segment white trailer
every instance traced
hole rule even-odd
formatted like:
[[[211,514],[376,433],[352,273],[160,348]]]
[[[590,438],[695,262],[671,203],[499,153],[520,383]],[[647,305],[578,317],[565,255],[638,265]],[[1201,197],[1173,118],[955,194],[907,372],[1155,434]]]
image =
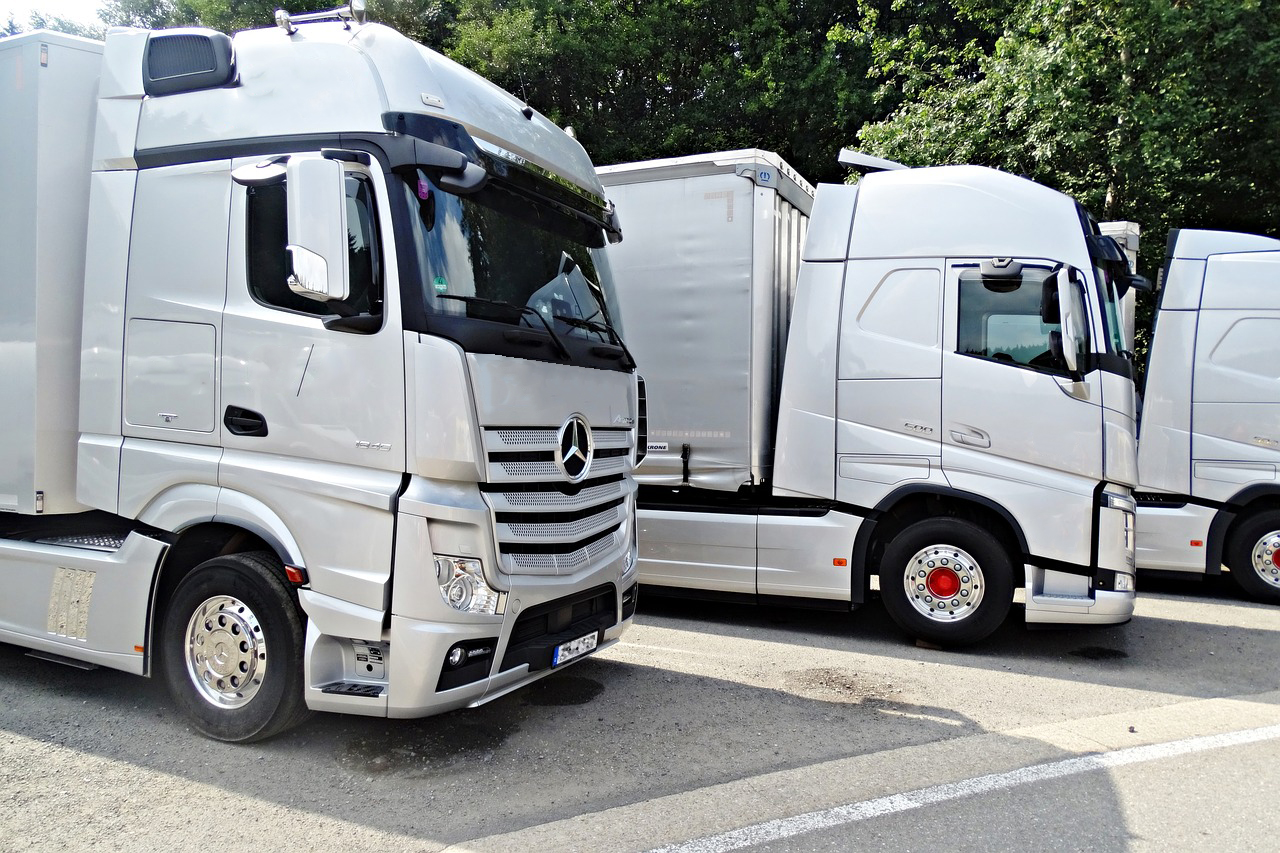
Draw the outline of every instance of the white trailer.
[[[640,364],[647,400],[647,454],[640,466],[640,579],[645,585],[698,596],[745,596],[848,609],[863,602],[873,574],[891,616],[910,634],[953,645],[981,640],[1002,623],[1018,586],[1025,586],[1027,622],[1050,624],[1124,623],[1133,611],[1134,374],[1119,332],[1116,289],[1102,273],[1102,255],[1119,253],[1072,199],[1026,180],[982,168],[895,169],[865,176],[857,186],[810,186],[774,154],[749,150],[600,168],[598,174],[627,219],[628,240],[609,249],[629,348]]]
[[[230,36],[208,30],[111,30],[103,44],[42,31],[0,40],[0,152],[10,176],[0,197],[0,401],[0,639],[51,657],[163,677],[196,729],[215,738],[244,742],[270,736],[315,710],[409,718],[487,702],[619,640],[636,605],[633,478],[638,400],[633,364],[608,322],[609,273],[599,248],[621,234],[585,151],[546,118],[468,70],[345,7]]]
[[[1280,372],[1280,240],[1259,235],[1186,229],[1171,231],[1148,362],[1140,427],[1137,561],[1139,569],[1198,574],[1219,574],[1224,563],[1240,589],[1256,599],[1280,603]]]

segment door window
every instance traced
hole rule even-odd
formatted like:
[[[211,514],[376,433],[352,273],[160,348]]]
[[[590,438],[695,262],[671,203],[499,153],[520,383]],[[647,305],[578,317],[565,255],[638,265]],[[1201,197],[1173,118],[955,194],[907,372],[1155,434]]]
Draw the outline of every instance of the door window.
[[[1062,356],[1062,336],[1060,323],[1047,323],[1042,320],[1042,300],[1055,298],[1050,269],[1025,265],[1017,278],[985,278],[977,268],[961,271],[959,282],[959,323],[956,348],[960,354],[1049,372],[1065,374],[1069,371]]]
[[[254,299],[263,304],[290,311],[320,316],[370,314],[379,315],[382,310],[382,262],[377,233],[376,209],[370,180],[364,175],[349,172],[345,177],[348,258],[349,297],[341,301],[317,301],[295,293],[288,288],[287,221],[286,185],[283,181],[272,185],[248,187],[246,200],[247,218],[248,287]]]

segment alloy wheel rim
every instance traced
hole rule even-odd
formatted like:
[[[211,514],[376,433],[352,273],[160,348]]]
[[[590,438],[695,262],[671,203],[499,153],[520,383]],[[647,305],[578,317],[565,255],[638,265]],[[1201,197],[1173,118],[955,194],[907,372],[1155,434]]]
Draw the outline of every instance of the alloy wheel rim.
[[[1259,539],[1252,550],[1251,565],[1256,574],[1266,583],[1276,589],[1280,589],[1280,530],[1269,532]]]
[[[917,612],[932,621],[944,623],[958,622],[975,614],[985,592],[985,580],[980,566],[972,556],[962,549],[949,545],[937,544],[922,548],[909,559],[904,572],[904,588],[910,603]]]
[[[267,670],[267,652],[265,638],[258,618],[247,605],[232,596],[219,595],[208,598],[196,608],[188,623],[186,635],[186,667],[190,678],[200,696],[216,708],[225,709],[242,707],[251,701],[260,689]]]

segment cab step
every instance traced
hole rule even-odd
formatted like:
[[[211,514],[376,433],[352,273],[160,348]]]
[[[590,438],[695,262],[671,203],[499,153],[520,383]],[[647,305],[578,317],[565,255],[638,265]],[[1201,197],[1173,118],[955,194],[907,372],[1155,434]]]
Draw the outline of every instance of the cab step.
[[[323,693],[372,698],[381,696],[385,689],[385,685],[353,682],[336,682],[319,688]]]

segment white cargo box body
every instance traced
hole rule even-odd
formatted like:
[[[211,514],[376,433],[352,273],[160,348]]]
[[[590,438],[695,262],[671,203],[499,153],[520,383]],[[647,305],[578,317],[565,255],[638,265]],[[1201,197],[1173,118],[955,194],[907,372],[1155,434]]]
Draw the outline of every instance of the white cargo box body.
[[[4,410],[0,422],[0,511],[65,512],[83,509],[75,502],[75,472],[78,417],[81,318],[92,140],[102,45],[93,41],[42,31],[0,40],[0,160],[5,166],[4,190],[0,193],[0,397]]]
[[[616,284],[622,332],[645,380],[648,399],[648,455],[637,470],[637,480],[648,485],[680,485],[686,481],[682,449],[689,446],[688,485],[731,492],[770,479],[776,410],[791,302],[815,189],[776,155],[755,149],[603,167],[597,171],[620,215],[625,240],[607,249]]]

